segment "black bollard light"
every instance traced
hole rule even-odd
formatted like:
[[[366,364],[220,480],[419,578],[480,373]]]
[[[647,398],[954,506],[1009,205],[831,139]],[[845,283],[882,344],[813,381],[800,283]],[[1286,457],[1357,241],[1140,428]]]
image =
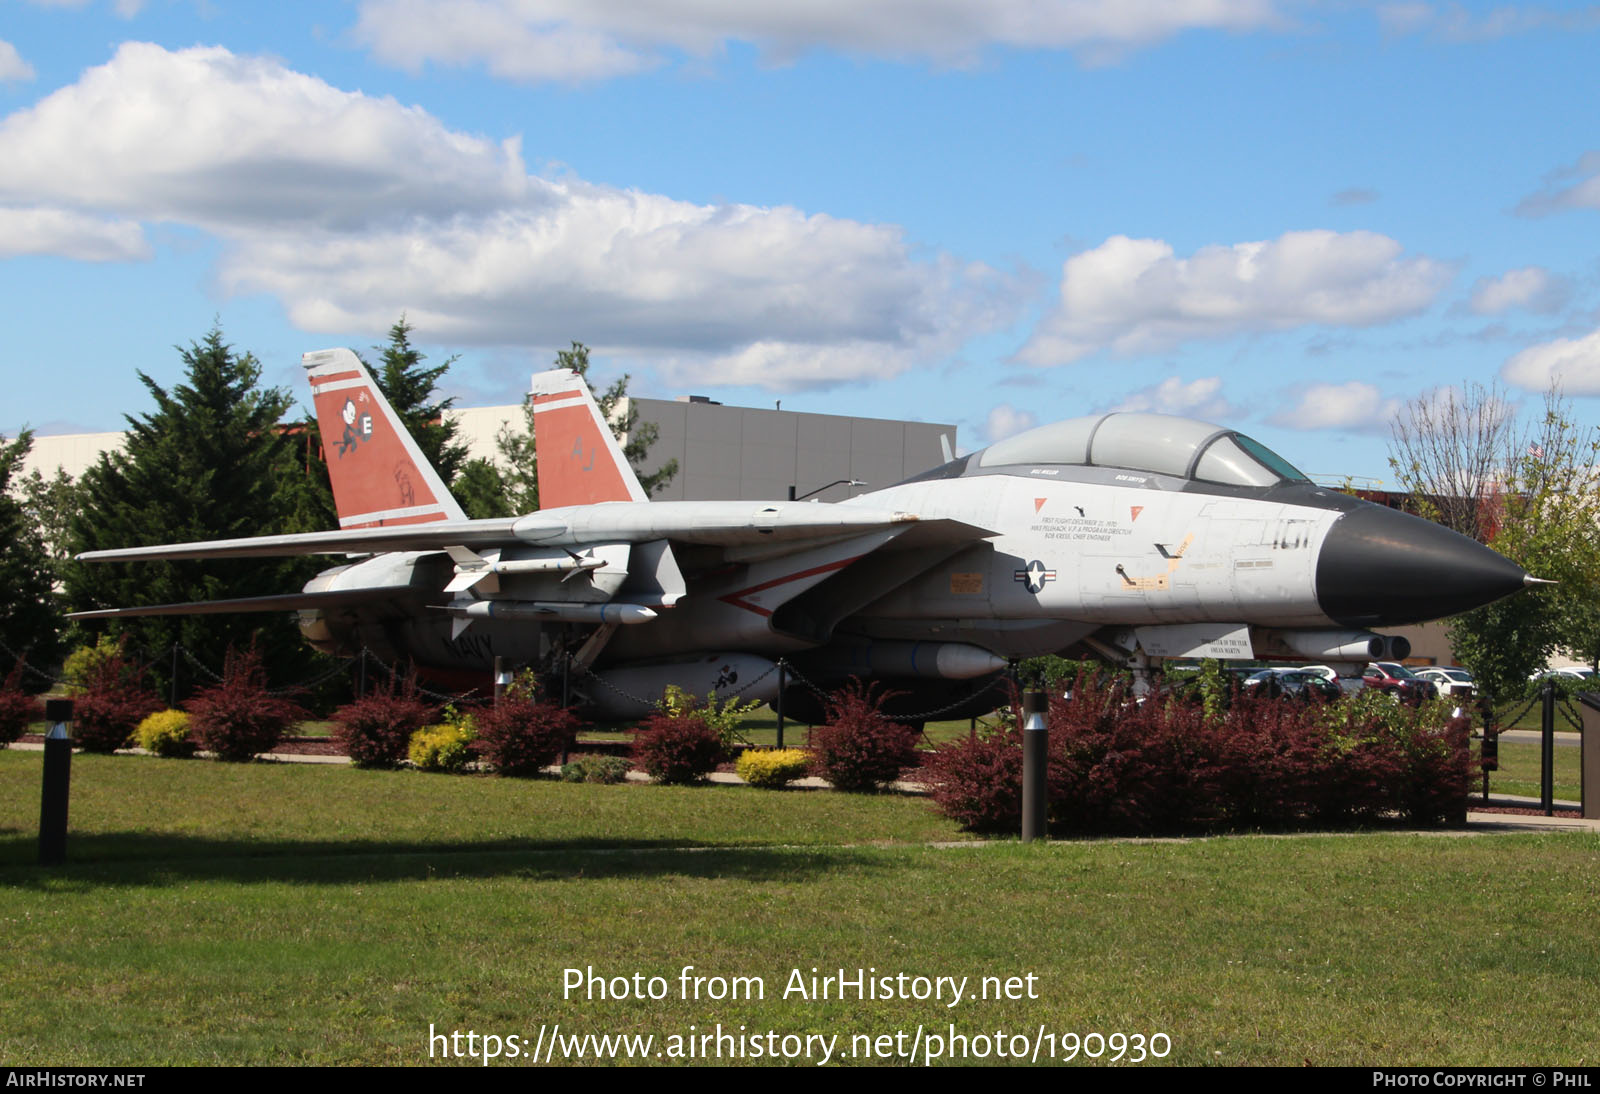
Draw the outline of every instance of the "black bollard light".
[[[1023,750],[1024,756],[1022,818],[1022,842],[1032,842],[1046,838],[1048,729],[1046,715],[1049,699],[1043,690],[1029,690],[1023,694]]]
[[[65,861],[71,761],[73,742],[68,729],[72,716],[72,699],[57,698],[46,700],[46,720],[49,725],[44,746],[39,845],[39,861],[41,865],[59,865]]]

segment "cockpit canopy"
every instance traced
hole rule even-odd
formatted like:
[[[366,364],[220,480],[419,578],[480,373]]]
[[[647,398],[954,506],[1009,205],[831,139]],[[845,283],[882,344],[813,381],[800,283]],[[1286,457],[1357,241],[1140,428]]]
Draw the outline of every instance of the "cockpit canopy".
[[[1235,431],[1194,419],[1140,412],[1115,412],[1071,419],[1033,429],[995,444],[979,454],[979,467],[1062,464],[1113,467],[1236,486],[1267,487],[1282,483],[1310,481],[1303,474],[1263,444]]]

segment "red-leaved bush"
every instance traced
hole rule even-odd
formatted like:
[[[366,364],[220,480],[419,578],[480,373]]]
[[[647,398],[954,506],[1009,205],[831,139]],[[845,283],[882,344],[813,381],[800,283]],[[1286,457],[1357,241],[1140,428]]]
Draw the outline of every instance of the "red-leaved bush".
[[[1023,755],[1020,731],[1011,725],[984,736],[939,748],[929,756],[922,769],[923,777],[929,782],[934,803],[941,812],[971,830],[983,832],[1018,831],[1021,826],[1021,799]]]
[[[27,730],[31,723],[41,720],[44,716],[43,706],[36,697],[27,693],[22,689],[21,680],[26,662],[20,658],[0,689],[0,750],[19,739]]]
[[[486,708],[475,715],[478,734],[476,748],[501,776],[532,776],[552,763],[575,742],[579,721],[571,712],[553,703],[534,701],[531,696],[515,697],[508,693],[498,705]]]
[[[633,757],[636,764],[661,784],[687,784],[701,781],[728,758],[728,750],[721,733],[691,708],[677,713],[659,711],[646,718],[634,740]]]
[[[217,759],[232,762],[247,761],[274,748],[293,724],[304,718],[305,712],[293,701],[267,693],[265,672],[259,652],[253,647],[243,651],[230,649],[226,655],[222,682],[198,693],[184,704],[191,716],[190,731],[200,747],[214,753]]]
[[[1062,832],[1148,833],[1226,828],[1278,828],[1309,824],[1360,824],[1397,816],[1417,825],[1464,821],[1469,769],[1466,720],[1443,721],[1439,709],[1399,707],[1376,695],[1323,706],[1238,696],[1225,716],[1207,719],[1199,702],[1165,695],[1134,703],[1123,684],[1085,674],[1067,697],[1051,698],[1048,781],[1051,827]],[[983,740],[955,742],[940,749],[925,768],[940,810],[974,829],[1013,830],[1020,824],[1021,732],[1011,728]]]
[[[415,677],[409,676],[402,681],[392,679],[361,698],[338,708],[333,715],[334,726],[333,737],[345,750],[354,765],[360,767],[393,767],[406,760],[412,735],[430,723],[437,713],[437,708],[425,701],[418,692]]]
[[[72,735],[77,743],[88,752],[110,753],[126,746],[139,722],[145,717],[163,708],[164,702],[144,685],[144,668],[129,660],[119,646],[116,652],[96,662],[90,670],[83,693],[74,697]]]
[[[812,770],[838,789],[849,791],[874,790],[897,778],[902,770],[916,764],[919,733],[910,727],[889,721],[879,709],[887,695],[856,681],[833,693],[826,702],[827,723],[812,730],[810,740],[814,755]]]

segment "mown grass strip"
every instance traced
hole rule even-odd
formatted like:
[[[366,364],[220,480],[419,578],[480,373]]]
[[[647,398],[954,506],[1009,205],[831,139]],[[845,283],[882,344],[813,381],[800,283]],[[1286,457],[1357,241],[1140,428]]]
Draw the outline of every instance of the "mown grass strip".
[[[9,1064],[426,1063],[428,1027],[533,1036],[542,1021],[575,1032],[687,1033],[688,1027],[851,1035],[925,1029],[1167,1032],[1176,1063],[1589,1064],[1600,1039],[1600,939],[1584,927],[1600,894],[1600,842],[1591,835],[1418,836],[1395,834],[926,847],[955,834],[919,800],[730,789],[587,786],[316,768],[88,757],[75,761],[73,863],[54,871],[32,866],[38,755],[0,755],[0,1060]],[[782,997],[784,987],[813,969],[966,977],[1035,975],[1037,998],[969,1002]],[[594,999],[562,992],[564,969],[592,967],[603,976],[660,976],[672,989],[662,1001]],[[763,999],[682,999],[683,966],[706,976],[761,978]]]

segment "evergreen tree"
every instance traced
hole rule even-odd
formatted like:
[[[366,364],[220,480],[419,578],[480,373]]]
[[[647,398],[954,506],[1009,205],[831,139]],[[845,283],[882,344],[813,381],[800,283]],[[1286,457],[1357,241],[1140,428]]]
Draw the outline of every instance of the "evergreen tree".
[[[457,439],[458,425],[445,415],[454,404],[454,398],[434,399],[437,384],[457,359],[454,355],[438,366],[424,367],[426,356],[410,344],[409,335],[413,329],[403,316],[390,328],[388,344],[373,348],[382,355],[380,368],[372,369],[377,385],[417,443],[422,454],[446,484],[452,484],[467,461],[467,446]]]
[[[467,462],[452,485],[452,491],[468,517],[474,519],[498,518],[519,515],[512,507],[508,498],[504,477],[494,463],[486,459],[478,458]]]
[[[623,456],[633,466],[647,498],[666,486],[678,472],[678,461],[673,458],[650,475],[638,472],[660,433],[655,423],[638,424],[638,410],[629,401],[627,413],[619,415],[616,408],[626,398],[630,375],[625,374],[603,391],[594,395],[602,416],[611,424],[613,433],[623,445]],[[524,405],[525,429],[519,433],[504,426],[497,437],[497,445],[508,469],[500,474],[504,484],[508,515],[536,511],[539,507],[533,405],[529,399]],[[583,343],[573,342],[570,349],[558,351],[553,367],[575,370],[588,384],[589,350]]]
[[[376,369],[364,360],[376,384],[415,441],[422,455],[438,472],[469,516],[502,515],[494,512],[475,513],[469,497],[482,498],[485,487],[479,471],[471,466],[485,461],[467,461],[467,446],[458,440],[458,424],[445,416],[455,401],[451,398],[434,400],[437,384],[457,358],[453,356],[436,367],[424,367],[425,355],[411,345],[409,336],[413,329],[403,315],[389,330],[389,343],[375,348],[382,362]],[[285,530],[293,532],[327,530],[338,526],[319,425],[313,411],[289,431],[297,438],[299,472],[290,474],[283,485],[291,497],[292,516]],[[465,495],[458,480],[468,471],[474,472]]]
[[[259,388],[260,366],[252,354],[236,354],[216,328],[200,343],[180,351],[186,367],[185,381],[170,392],[142,373],[138,375],[157,406],[150,414],[129,418],[124,451],[106,454],[80,478],[81,506],[68,529],[73,552],[165,543],[247,537],[283,532],[288,528],[292,500],[283,487],[287,476],[299,472],[297,439],[279,426],[293,402],[285,390]],[[297,591],[319,566],[314,559],[296,558],[76,564],[67,569],[67,594],[75,610],[209,600]],[[175,643],[215,671],[229,647],[245,649],[255,638],[275,681],[300,679],[311,659],[287,613],[136,618],[115,621],[110,630],[128,637],[131,651],[150,660],[157,684],[166,689]],[[184,690],[211,681],[180,662],[178,673]]]
[[[0,676],[9,671],[16,657],[25,655],[35,667],[52,665],[59,652],[58,628],[61,624],[51,561],[34,517],[11,493],[13,483],[21,480],[20,469],[33,441],[26,429],[9,443],[0,443],[0,645]]]

